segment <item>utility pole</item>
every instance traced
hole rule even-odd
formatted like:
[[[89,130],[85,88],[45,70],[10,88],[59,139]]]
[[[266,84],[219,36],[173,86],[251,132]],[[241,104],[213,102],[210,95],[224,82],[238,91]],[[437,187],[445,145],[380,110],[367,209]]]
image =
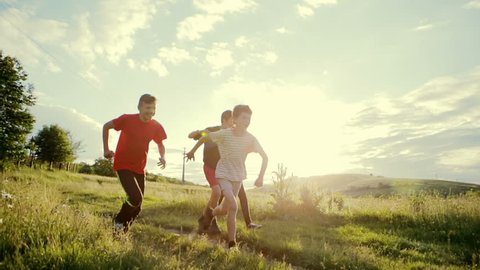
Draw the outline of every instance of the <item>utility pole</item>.
[[[182,184],[184,184],[185,180],[185,165],[186,155],[186,151],[184,147],[183,156],[183,162],[182,177]]]

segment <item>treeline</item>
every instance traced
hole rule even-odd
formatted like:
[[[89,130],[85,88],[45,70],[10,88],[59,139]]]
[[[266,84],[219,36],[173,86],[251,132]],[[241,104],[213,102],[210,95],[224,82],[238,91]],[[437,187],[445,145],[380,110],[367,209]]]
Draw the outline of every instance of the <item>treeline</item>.
[[[77,172],[85,174],[94,174],[104,176],[116,176],[116,174],[113,168],[113,163],[111,159],[99,158],[97,159],[96,159],[93,165],[88,164],[84,162],[78,164],[78,171],[75,172]]]
[[[71,170],[75,167],[73,163],[81,147],[81,142],[75,142],[69,132],[57,125],[53,124],[48,126],[44,126],[38,133],[32,136],[31,135],[35,120],[29,109],[36,104],[36,98],[33,93],[34,88],[32,84],[27,83],[28,76],[18,60],[9,56],[4,56],[0,49],[0,171],[3,171],[15,165],[26,165],[30,167],[39,166],[47,166],[51,169],[55,168]]]

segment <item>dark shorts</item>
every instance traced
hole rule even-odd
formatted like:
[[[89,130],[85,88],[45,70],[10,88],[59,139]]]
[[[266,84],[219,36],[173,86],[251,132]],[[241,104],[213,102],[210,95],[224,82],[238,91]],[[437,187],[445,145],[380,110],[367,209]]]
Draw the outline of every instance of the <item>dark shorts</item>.
[[[215,175],[215,169],[208,166],[204,165],[204,172],[207,180],[211,188],[212,187],[218,185],[219,185],[219,183],[216,178]]]

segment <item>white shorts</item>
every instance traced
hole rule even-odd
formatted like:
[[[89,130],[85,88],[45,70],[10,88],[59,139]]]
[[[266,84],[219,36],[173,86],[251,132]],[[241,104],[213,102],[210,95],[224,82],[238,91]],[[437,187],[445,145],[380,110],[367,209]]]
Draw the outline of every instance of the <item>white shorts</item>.
[[[233,181],[222,179],[217,179],[219,183],[221,189],[224,194],[227,192],[231,191],[236,198],[242,185],[242,181]]]

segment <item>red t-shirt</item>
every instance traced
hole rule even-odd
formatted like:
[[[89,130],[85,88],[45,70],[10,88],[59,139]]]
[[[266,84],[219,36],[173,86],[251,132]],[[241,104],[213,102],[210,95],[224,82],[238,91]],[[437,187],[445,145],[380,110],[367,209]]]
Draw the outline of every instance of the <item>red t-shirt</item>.
[[[152,139],[159,145],[167,136],[162,125],[153,119],[147,122],[141,122],[139,114],[125,114],[113,120],[114,129],[121,132],[116,149],[114,161],[114,170],[129,170],[143,175],[147,160],[149,144]]]

